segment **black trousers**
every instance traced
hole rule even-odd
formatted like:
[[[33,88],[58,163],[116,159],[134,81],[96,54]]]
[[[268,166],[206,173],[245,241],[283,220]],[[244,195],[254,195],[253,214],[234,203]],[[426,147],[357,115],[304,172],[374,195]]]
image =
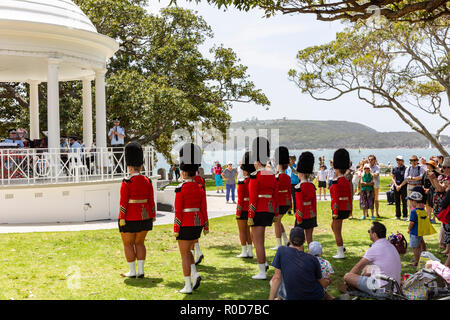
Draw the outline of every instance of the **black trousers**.
[[[396,191],[398,190],[394,189],[394,194],[396,210],[396,217],[401,218],[401,214],[400,201],[402,205],[403,217],[404,218],[408,217],[408,215],[407,200],[405,199],[407,196],[407,185],[405,185],[399,190],[401,191]]]
[[[296,186],[295,184],[291,184],[291,191],[293,207],[293,211],[294,215],[296,211],[296,195],[295,186]]]

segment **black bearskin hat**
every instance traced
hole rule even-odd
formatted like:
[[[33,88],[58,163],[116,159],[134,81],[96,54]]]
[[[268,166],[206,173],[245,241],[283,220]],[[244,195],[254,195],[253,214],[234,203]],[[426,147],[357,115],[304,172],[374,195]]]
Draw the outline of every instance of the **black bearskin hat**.
[[[126,145],[125,150],[125,159],[127,166],[131,166],[138,167],[142,166],[144,162],[143,151],[141,145],[137,142],[131,142]]]
[[[274,158],[277,165],[287,165],[290,163],[289,156],[289,151],[287,147],[281,146],[275,150]]]
[[[197,171],[201,164],[202,158],[202,153],[200,148],[198,145],[191,143],[185,143],[181,148],[179,152],[180,160],[180,170],[187,171]]]
[[[255,171],[256,171],[256,169],[254,165],[250,160],[250,151],[246,151],[243,156],[242,161],[242,163],[240,167],[243,170],[248,172],[249,174]]]
[[[312,174],[313,172],[315,159],[313,154],[311,152],[307,151],[308,152],[303,152],[300,156],[297,165],[297,171],[300,173],[308,174]]]
[[[255,161],[259,161],[260,163],[265,165],[269,161],[270,155],[270,146],[269,142],[266,138],[262,137],[258,137],[253,140],[252,145],[251,160],[253,164]]]
[[[350,168],[350,159],[349,152],[345,149],[341,148],[341,149],[336,150],[333,157],[333,165],[335,169],[337,169],[346,170]]]

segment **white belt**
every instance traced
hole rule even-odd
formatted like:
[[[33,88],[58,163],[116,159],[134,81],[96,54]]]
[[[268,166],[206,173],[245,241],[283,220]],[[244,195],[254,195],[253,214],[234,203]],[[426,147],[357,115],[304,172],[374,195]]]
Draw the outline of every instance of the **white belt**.
[[[184,211],[182,212],[198,212],[201,210],[198,208],[187,208],[182,210]]]
[[[313,204],[311,203],[313,202],[303,202],[303,204],[304,206],[309,205]]]
[[[133,203],[138,204],[143,203],[147,203],[148,201],[148,199],[131,199],[127,202],[131,204]]]
[[[266,195],[262,194],[257,196],[260,198],[272,198],[272,195]]]
[[[290,191],[288,190],[279,190],[279,193],[284,193]]]
[[[244,201],[249,201],[249,198],[243,198]]]
[[[340,197],[337,199],[341,201],[348,200],[350,199],[347,197]]]

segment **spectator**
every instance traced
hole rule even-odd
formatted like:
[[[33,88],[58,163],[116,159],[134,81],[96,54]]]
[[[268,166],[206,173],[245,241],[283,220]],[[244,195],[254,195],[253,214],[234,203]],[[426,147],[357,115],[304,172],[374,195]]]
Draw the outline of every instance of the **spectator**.
[[[437,159],[437,165],[440,170],[444,169],[443,168],[443,166],[444,156],[440,155],[436,157]]]
[[[360,207],[363,212],[362,221],[368,217],[368,211],[370,208],[372,216],[372,220],[376,219],[373,214],[374,206],[374,178],[371,173],[371,169],[369,163],[364,166],[364,173],[361,179]]]
[[[75,136],[71,136],[69,139],[69,153],[79,152],[82,151],[82,145],[78,142],[78,138]]]
[[[373,175],[373,179],[374,185],[373,184],[374,201],[376,217],[379,218],[379,202],[378,197],[379,199],[380,177],[380,168],[377,161],[375,156],[371,154],[368,158],[370,166],[371,174]]]
[[[414,262],[411,266],[417,266],[419,261],[421,252],[426,250],[426,244],[423,238],[423,236],[429,235],[435,233],[435,231],[430,222],[426,213],[424,209],[425,199],[425,193],[422,187],[417,187],[412,190],[411,194],[407,198],[407,200],[410,200],[414,209],[411,212],[409,221],[408,232],[410,236],[410,247],[413,248],[414,256]]]
[[[226,202],[229,203],[230,192],[232,199],[233,203],[237,203],[235,201],[235,191],[237,174],[237,169],[232,167],[233,166],[232,162],[228,162],[227,168],[221,173],[222,178],[226,179]]]
[[[331,161],[330,159],[330,167],[327,171],[327,178],[328,184],[328,188],[329,190],[331,186],[336,177],[334,168],[332,159]]]
[[[309,244],[309,253],[314,256],[318,259],[321,267],[322,277],[328,280],[331,284],[331,277],[334,272],[334,271],[330,263],[326,260],[322,258],[322,246],[320,242],[314,241]],[[325,294],[325,299],[328,300],[332,300],[335,298],[330,294],[329,294],[327,290],[328,288],[328,287],[324,288]]]
[[[175,164],[174,166],[174,170],[176,181],[177,183],[180,177],[180,169],[178,164]]]
[[[303,229],[299,227],[294,227],[290,233],[290,246],[281,246],[277,251],[274,259],[272,265],[275,269],[275,273],[272,279],[272,284],[269,299],[272,300],[278,295],[284,300],[322,300],[325,295],[324,289],[330,284],[329,280],[323,278],[319,261],[313,256],[304,252],[305,233]],[[279,291],[282,282],[284,289]]]
[[[407,195],[409,196],[413,188],[417,186],[421,186],[422,184],[423,169],[418,164],[418,156],[415,155],[411,156],[410,161],[411,166],[408,167],[405,172],[405,179],[407,182]],[[409,204],[409,210],[412,210],[411,203],[410,201]]]
[[[347,285],[358,289],[368,294],[381,297],[385,296],[384,289],[380,288],[385,284],[385,281],[376,278],[376,274],[382,274],[391,277],[400,283],[401,279],[401,261],[400,256],[397,250],[386,238],[386,227],[382,224],[378,222],[373,222],[372,226],[368,231],[370,239],[373,243],[359,262],[344,276],[344,280]]]
[[[361,174],[360,165],[358,164],[353,175],[352,181],[353,189],[352,187],[353,193],[353,195],[357,194],[358,196],[360,193],[360,184]]]
[[[422,168],[425,173],[427,170],[427,162],[425,158],[424,157],[420,157],[419,162],[419,164]]]
[[[327,200],[326,196],[327,180],[327,172],[324,165],[321,165],[317,174],[318,185],[319,191],[319,199],[320,201],[321,197],[323,191],[324,199],[325,200]]]
[[[422,179],[422,183],[425,193],[426,196],[425,209],[430,220],[434,225],[436,223],[435,218],[433,215],[433,187],[427,173],[430,169],[432,171],[437,169],[437,165],[434,161],[430,160],[430,161],[426,162],[426,169],[424,169],[424,174]]]
[[[291,191],[293,207],[293,211],[291,212],[295,213],[296,211],[296,203],[295,190],[295,186],[300,182],[298,176],[297,177],[296,164],[296,156],[294,155],[289,157],[290,163],[288,167],[285,172],[286,174],[290,176],[291,180]]]
[[[408,220],[407,201],[406,199],[407,195],[407,180],[405,180],[405,174],[406,168],[404,164],[404,160],[402,156],[396,156],[397,167],[393,168],[392,173],[392,180],[394,187],[394,195],[396,210],[396,219],[400,220],[403,212],[403,218],[406,222]],[[402,208],[400,205],[401,202]]]
[[[32,140],[28,139],[28,134],[27,130],[23,128],[19,128],[18,130],[17,128],[17,135],[18,137],[22,142],[25,148],[29,148],[31,145],[31,141]]]
[[[18,137],[16,129],[10,129],[8,130],[9,136],[9,138],[5,139],[4,143],[9,143],[16,144],[19,148],[23,148],[24,146],[24,145],[21,139]]]
[[[241,170],[242,160],[241,162],[240,160],[239,165],[237,169],[238,174],[237,179],[240,180],[244,178],[244,174],[242,168]]]
[[[450,231],[450,223],[444,224],[443,222],[441,229],[440,238],[443,237],[442,241],[444,242],[444,246],[443,246],[445,249],[445,243],[447,242],[446,250],[441,254],[447,254],[447,259],[445,263],[446,267],[450,267],[450,254],[448,249],[449,249]],[[441,206],[442,210],[447,209],[450,204],[450,186],[448,186],[447,189],[445,197],[443,198],[441,202]]]
[[[217,193],[219,193],[219,187],[221,187],[221,192],[224,193],[223,186],[222,176],[221,175],[223,170],[222,167],[218,161],[216,161],[215,165],[212,170],[215,178],[215,182],[217,189]]]

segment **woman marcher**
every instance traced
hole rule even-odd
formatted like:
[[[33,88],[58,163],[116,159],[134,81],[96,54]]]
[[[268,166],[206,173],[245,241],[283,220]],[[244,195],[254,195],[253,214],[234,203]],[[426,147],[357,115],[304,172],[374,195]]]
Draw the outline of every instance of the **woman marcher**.
[[[131,142],[126,145],[125,150],[125,159],[130,177],[123,180],[120,191],[120,200],[119,229],[124,247],[125,256],[129,266],[129,272],[120,276],[134,278],[144,278],[144,267],[146,256],[145,238],[149,230],[152,230],[153,225],[156,215],[153,186],[151,180],[140,173],[143,163],[143,151],[141,145],[135,142]],[[138,264],[138,272],[136,273],[135,261],[137,260]]]
[[[298,226],[304,229],[306,240],[309,245],[313,240],[313,232],[315,227],[317,227],[317,206],[316,189],[314,185],[310,180],[310,174],[312,174],[314,166],[314,155],[310,152],[304,152],[300,155],[297,167],[298,175],[300,182],[295,188],[296,193],[297,209],[295,216],[296,218],[294,227]]]
[[[331,227],[334,234],[338,252],[333,258],[337,259],[341,259],[345,258],[345,249],[343,245],[342,228],[343,220],[348,218],[352,213],[352,198],[350,182],[344,177],[345,172],[350,166],[350,157],[348,151],[345,149],[337,149],[333,156],[333,161],[337,179],[331,186],[330,190],[331,198],[332,222]]]
[[[275,151],[275,162],[277,165],[277,170],[276,179],[278,183],[278,199],[277,201],[279,209],[279,215],[277,220],[274,224],[274,228],[276,239],[276,246],[271,249],[276,251],[280,245],[281,247],[283,239],[284,245],[287,245],[289,241],[283,224],[281,220],[286,213],[292,209],[291,183],[291,179],[285,172],[289,164],[289,149],[283,146],[279,146]]]
[[[319,191],[319,200],[321,200],[322,194],[323,191],[324,199],[325,200],[327,200],[326,196],[327,182],[327,170],[325,170],[325,165],[321,164],[319,170],[317,174],[318,185]]]
[[[250,174],[256,170],[254,166],[250,161],[250,153],[248,150],[244,155],[240,167],[243,173],[243,179],[238,180],[238,184],[237,191],[238,195],[236,213],[237,225],[238,223],[239,236],[242,250],[240,255],[236,257],[243,258],[253,258],[253,253],[251,233],[248,224],[249,193]]]
[[[265,228],[271,226],[278,216],[278,207],[277,203],[278,193],[278,185],[274,174],[266,169],[266,165],[269,160],[270,150],[269,141],[262,137],[257,137],[252,144],[251,158],[254,164],[256,171],[250,175],[249,192],[249,201],[248,224],[251,228],[252,239],[255,247],[258,263],[259,273],[252,277],[253,279],[266,280],[266,271],[268,267],[266,260],[265,248],[264,244],[265,238]]]
[[[361,186],[360,199],[360,207],[363,212],[362,220],[368,218],[368,212],[370,208],[372,215],[372,220],[376,220],[373,214],[374,208],[374,178],[371,173],[371,169],[369,163],[364,166],[364,173],[362,177],[360,182]]]
[[[200,237],[202,229],[205,235],[209,232],[209,227],[207,209],[206,193],[201,184],[197,183],[194,179],[197,171],[201,163],[201,150],[197,145],[190,143],[186,143],[180,150],[180,166],[183,183],[175,189],[175,206],[174,233],[179,246],[185,283],[185,287],[178,292],[188,294],[199,287],[201,278],[197,272],[194,257],[191,252],[191,248]]]

